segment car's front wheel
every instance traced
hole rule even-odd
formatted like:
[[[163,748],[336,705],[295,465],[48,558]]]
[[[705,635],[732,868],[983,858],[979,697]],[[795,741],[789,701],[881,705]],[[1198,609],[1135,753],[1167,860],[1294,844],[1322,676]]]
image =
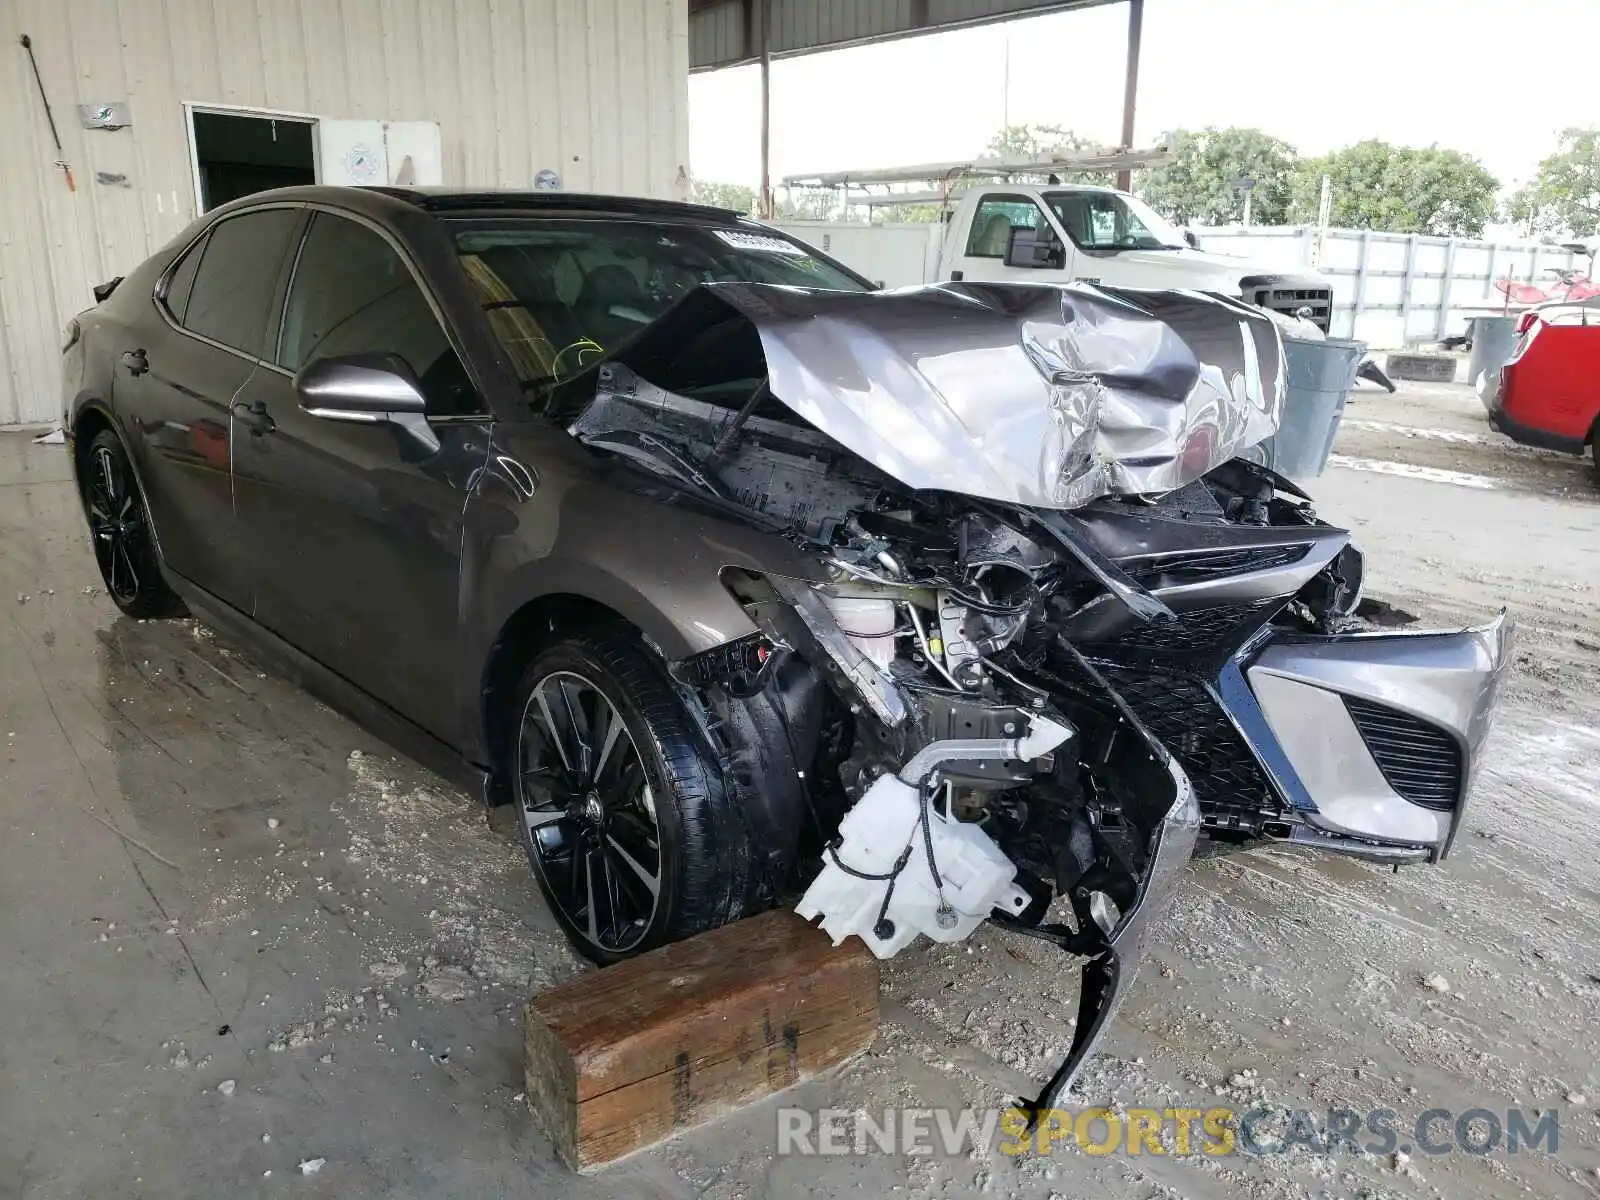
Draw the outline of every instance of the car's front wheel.
[[[541,889],[564,930],[584,956],[604,965],[733,920],[759,906],[751,851],[742,820],[729,804],[719,767],[663,670],[637,637],[617,628],[574,636],[544,650],[525,669],[515,696],[511,771],[522,839]]]
[[[95,435],[87,450],[79,474],[79,483],[91,533],[94,553],[107,591],[118,608],[131,617],[146,618],[176,615],[183,611],[182,603],[162,577],[148,512],[131,464],[118,436],[108,428]]]

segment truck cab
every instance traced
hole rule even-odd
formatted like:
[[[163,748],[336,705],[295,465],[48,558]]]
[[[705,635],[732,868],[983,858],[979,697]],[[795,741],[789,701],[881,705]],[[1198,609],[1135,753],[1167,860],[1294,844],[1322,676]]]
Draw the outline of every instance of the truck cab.
[[[1332,294],[1328,281],[1318,275],[1273,273],[1243,258],[1204,253],[1191,244],[1191,238],[1133,195],[1106,186],[1011,184],[972,187],[962,193],[948,220],[931,281],[1096,282],[1119,287],[1198,290],[1238,297],[1252,304],[1307,319],[1326,332],[1331,318]]]

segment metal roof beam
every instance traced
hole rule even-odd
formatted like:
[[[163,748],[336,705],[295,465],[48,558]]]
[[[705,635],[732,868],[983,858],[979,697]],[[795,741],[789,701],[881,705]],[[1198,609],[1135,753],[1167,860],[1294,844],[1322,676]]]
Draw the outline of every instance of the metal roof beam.
[[[1062,11],[1092,7],[1124,0],[771,0],[771,57],[788,57]],[[690,31],[690,71],[703,71],[754,63],[760,60],[759,14],[751,0],[688,0]]]

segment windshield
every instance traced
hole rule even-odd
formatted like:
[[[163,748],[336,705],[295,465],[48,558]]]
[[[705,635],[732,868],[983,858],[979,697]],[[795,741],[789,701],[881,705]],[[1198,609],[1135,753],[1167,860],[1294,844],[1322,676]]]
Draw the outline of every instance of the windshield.
[[[1045,193],[1045,200],[1079,249],[1093,251],[1184,249],[1186,244],[1181,231],[1136,197],[1113,191],[1083,190]]]
[[[525,384],[544,384],[565,378],[621,346],[699,283],[748,282],[858,292],[869,286],[781,235],[747,228],[623,221],[514,219],[465,225],[454,234],[458,256],[496,336],[506,348]]]

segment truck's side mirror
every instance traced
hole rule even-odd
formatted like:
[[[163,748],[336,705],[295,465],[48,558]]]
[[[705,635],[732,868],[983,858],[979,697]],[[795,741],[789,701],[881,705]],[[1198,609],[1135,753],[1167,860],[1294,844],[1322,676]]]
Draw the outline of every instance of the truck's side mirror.
[[[1012,226],[1003,260],[1007,266],[1029,269],[1061,268],[1065,265],[1063,248],[1050,227],[1041,225],[1037,227]]]
[[[1200,243],[1197,235],[1191,228],[1185,228],[1182,232],[1183,239],[1190,248],[1196,250],[1200,249]]]

